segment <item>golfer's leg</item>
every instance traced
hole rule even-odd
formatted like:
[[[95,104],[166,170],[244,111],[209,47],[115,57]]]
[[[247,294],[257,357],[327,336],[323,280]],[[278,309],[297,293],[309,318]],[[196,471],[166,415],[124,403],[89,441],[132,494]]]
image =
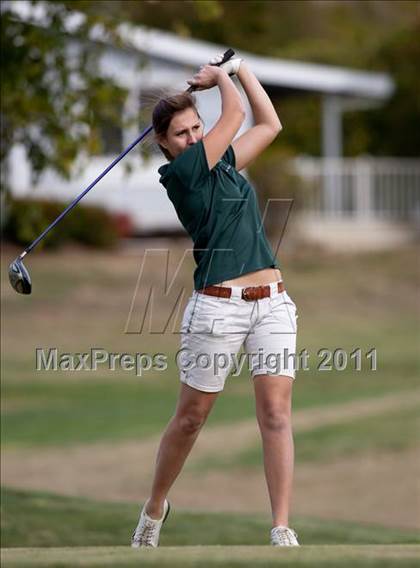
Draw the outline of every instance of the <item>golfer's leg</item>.
[[[147,513],[153,518],[160,518],[163,513],[163,507],[164,501],[170,489],[181,470],[186,459],[219,393],[209,393],[200,391],[182,383],[176,412],[167,427],[161,440],[157,456],[152,491],[147,507]]]
[[[287,376],[257,375],[254,379],[254,385],[256,400],[256,410],[257,418],[262,437],[265,473],[271,504],[273,520],[273,527],[281,525],[288,526],[288,518],[291,498],[294,460],[294,449],[291,422],[291,403],[293,379]]]

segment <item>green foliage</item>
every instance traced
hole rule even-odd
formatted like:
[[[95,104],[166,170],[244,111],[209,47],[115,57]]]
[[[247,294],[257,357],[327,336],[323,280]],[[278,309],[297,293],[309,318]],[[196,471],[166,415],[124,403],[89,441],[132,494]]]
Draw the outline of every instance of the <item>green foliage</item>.
[[[320,105],[321,103],[319,95],[309,94],[304,97],[286,97],[280,100],[276,106],[276,110],[284,125],[283,129],[274,143],[274,147],[281,151],[281,153],[297,154],[305,154],[315,156],[321,155],[321,116]]]
[[[347,146],[353,152],[368,152],[373,154],[397,156],[411,156],[418,157],[420,149],[420,76],[418,72],[418,63],[420,59],[420,19],[416,19],[411,25],[396,31],[387,37],[374,57],[373,62],[391,75],[396,83],[396,91],[388,102],[382,108],[367,112],[349,115],[345,125],[348,139]]]
[[[2,97],[1,146],[1,165],[5,164],[12,145],[22,144],[31,163],[34,180],[47,166],[68,178],[71,166],[79,153],[101,151],[98,130],[104,121],[121,123],[120,112],[126,93],[111,81],[97,76],[98,58],[104,46],[97,42],[87,41],[90,31],[98,21],[98,17],[86,16],[73,35],[78,41],[78,49],[69,50],[67,24],[69,13],[76,6],[67,7],[57,2],[31,2],[32,7],[45,9],[45,20],[43,25],[34,25],[20,18],[7,3],[2,7],[1,44],[2,59],[1,90]],[[108,27],[109,36],[112,37],[112,27]]]
[[[59,227],[50,233],[40,242],[39,247],[56,248],[67,242],[74,242],[106,249],[115,245],[118,235],[115,221],[110,214],[100,207],[78,205],[77,211],[69,215],[61,222]],[[7,208],[7,218],[4,231],[6,239],[18,244],[25,246],[32,241],[63,211],[64,207],[62,203],[44,200],[22,199],[10,199]]]
[[[101,248],[108,248],[115,245],[118,237],[116,225],[114,220],[110,214],[100,207],[87,206],[83,206],[72,216],[70,215],[67,220],[70,222],[69,233],[71,238],[77,242],[88,245]]]

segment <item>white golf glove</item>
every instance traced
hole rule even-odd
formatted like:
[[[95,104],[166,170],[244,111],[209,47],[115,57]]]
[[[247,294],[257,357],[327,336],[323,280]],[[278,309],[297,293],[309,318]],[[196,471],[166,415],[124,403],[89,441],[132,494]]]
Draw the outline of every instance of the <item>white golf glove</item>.
[[[241,65],[242,59],[238,57],[234,57],[229,60],[221,65],[219,66],[223,69],[231,76],[237,74]],[[223,54],[220,54],[215,57],[209,61],[209,65],[210,64],[214,65],[221,62],[223,58]]]

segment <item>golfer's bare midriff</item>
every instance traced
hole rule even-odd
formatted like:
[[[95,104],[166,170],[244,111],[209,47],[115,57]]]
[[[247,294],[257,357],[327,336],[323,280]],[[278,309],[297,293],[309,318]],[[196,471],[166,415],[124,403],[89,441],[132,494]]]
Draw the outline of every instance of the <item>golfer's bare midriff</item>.
[[[234,279],[224,281],[216,285],[227,287],[236,286],[244,287],[249,286],[257,286],[269,284],[269,283],[282,280],[282,276],[279,269],[271,268],[268,268],[248,273]]]

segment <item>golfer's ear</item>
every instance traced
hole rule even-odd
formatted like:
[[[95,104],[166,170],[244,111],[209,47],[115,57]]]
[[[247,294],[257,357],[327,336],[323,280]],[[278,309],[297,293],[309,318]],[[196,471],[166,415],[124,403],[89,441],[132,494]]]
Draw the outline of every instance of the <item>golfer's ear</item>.
[[[168,144],[166,139],[164,139],[159,143],[165,150],[169,151]]]
[[[163,146],[166,150],[167,148],[167,146],[166,137],[165,137],[161,135],[155,135],[155,141],[158,145]]]

